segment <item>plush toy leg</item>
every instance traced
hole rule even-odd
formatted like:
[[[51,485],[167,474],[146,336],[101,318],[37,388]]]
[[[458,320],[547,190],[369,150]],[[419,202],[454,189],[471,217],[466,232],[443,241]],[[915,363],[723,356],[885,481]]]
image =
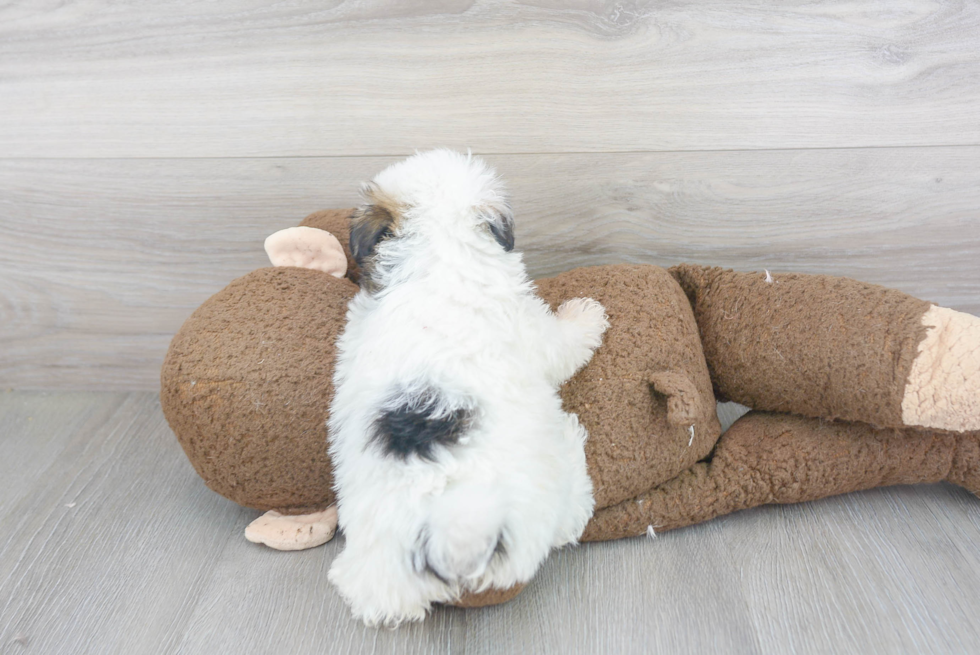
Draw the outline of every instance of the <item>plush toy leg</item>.
[[[709,461],[699,463],[674,479],[631,500],[597,511],[581,539],[585,541],[605,540],[675,529],[739,510],[770,503],[795,503],[880,486],[948,481],[964,486],[974,493],[980,492],[980,432],[957,434],[916,429],[875,429],[859,423],[831,422],[787,415],[752,412],[741,418],[721,437]]]
[[[975,495],[980,496],[980,431],[955,435],[957,440],[956,450],[950,471],[946,479],[950,482],[965,488]]]
[[[925,338],[919,345],[919,349],[910,371],[902,402],[903,420],[906,424],[959,431],[980,430],[980,318],[932,305],[922,318],[922,323],[928,330]]]
[[[323,511],[300,515],[284,515],[274,511],[269,511],[249,524],[245,530],[245,538],[252,542],[264,544],[277,550],[290,551],[309,549],[323,544],[333,538],[337,527],[338,517],[336,506],[332,505]]]
[[[706,358],[718,395],[757,409],[863,422],[884,427],[918,426],[957,431],[980,430],[980,318],[931,305],[901,292],[845,278],[798,274],[741,273],[715,268],[684,265],[670,269],[690,299],[702,338]]]

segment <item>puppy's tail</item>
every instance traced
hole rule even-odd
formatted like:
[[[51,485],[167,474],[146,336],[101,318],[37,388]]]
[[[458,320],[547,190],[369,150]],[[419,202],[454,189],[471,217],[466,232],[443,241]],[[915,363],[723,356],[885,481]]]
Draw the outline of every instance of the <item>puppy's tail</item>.
[[[485,573],[494,555],[503,548],[504,503],[492,485],[475,482],[459,482],[449,487],[436,499],[421,538],[415,561],[416,570],[429,572],[451,586],[470,586]]]

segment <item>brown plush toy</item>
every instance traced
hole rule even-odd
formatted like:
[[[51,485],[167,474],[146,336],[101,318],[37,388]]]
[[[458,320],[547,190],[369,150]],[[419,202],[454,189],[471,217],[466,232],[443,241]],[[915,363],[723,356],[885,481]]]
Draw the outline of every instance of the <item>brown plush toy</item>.
[[[573,270],[537,283],[541,296],[554,307],[570,297],[593,297],[605,306],[611,325],[591,363],[560,389],[566,410],[577,414],[589,433],[586,453],[597,509],[581,540],[605,540],[673,529],[760,504],[799,502],[877,486],[947,480],[980,493],[980,320],[885,288],[842,278],[796,274],[743,273],[698,266],[613,265]],[[347,270],[348,209],[313,213],[298,227],[273,235],[265,244],[276,267],[260,269],[236,280],[197,309],[174,338],[162,370],[161,401],[166,417],[195,469],[211,489],[244,506],[269,511],[247,528],[246,537],[283,550],[308,548],[330,540],[337,524],[325,425],[332,392],[333,343],[343,327],[347,303],[357,291],[357,269]],[[716,396],[754,408],[722,435],[716,412]],[[474,606],[506,601],[521,590],[516,588],[463,597],[459,605]]]

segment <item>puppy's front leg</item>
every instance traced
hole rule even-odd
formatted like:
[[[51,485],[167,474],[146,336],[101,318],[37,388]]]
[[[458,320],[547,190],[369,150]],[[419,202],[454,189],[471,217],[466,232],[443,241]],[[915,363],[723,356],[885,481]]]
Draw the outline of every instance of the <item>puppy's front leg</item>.
[[[574,298],[563,303],[556,312],[554,334],[544,334],[543,345],[546,361],[546,374],[556,387],[565,382],[590,360],[595,349],[601,344],[603,335],[609,324],[604,308],[599,302],[589,298]]]

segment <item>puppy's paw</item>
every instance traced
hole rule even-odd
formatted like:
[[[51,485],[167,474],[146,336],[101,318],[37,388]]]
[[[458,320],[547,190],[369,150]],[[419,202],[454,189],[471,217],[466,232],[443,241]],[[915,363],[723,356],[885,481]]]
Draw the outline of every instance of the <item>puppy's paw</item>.
[[[416,569],[421,571],[426,570],[450,585],[469,585],[485,574],[498,548],[503,530],[504,504],[499,497],[499,488],[475,481],[469,481],[452,485],[434,502],[427,523],[419,539],[419,553],[416,557]]]
[[[369,626],[396,627],[405,621],[420,621],[424,618],[434,602],[447,602],[456,596],[446,585],[431,577],[420,575],[413,570],[406,549],[399,548],[396,543],[381,543],[375,548],[351,548],[350,543],[334,561],[328,574],[328,578],[350,607],[352,614]]]
[[[604,308],[599,302],[589,298],[575,298],[567,301],[558,308],[557,313],[559,320],[567,322],[578,327],[582,335],[583,343],[591,349],[597,348],[601,343],[602,336],[610,325]]]
[[[447,526],[434,535],[431,527],[423,538],[420,549],[416,555],[414,564],[420,574],[431,573],[447,584],[456,586],[474,582],[487,571],[490,562],[500,543],[498,534],[481,533],[464,526]]]

